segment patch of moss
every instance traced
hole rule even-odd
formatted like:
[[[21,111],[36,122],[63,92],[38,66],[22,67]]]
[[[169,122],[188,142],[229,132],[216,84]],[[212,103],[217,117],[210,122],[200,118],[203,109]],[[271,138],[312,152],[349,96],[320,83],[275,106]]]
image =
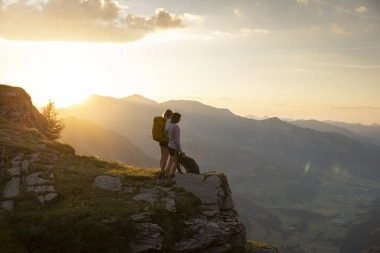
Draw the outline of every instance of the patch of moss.
[[[274,246],[260,242],[253,241],[249,240],[247,240],[247,244],[246,244],[248,249],[255,249],[259,248],[266,249],[271,249],[276,250],[276,252],[280,253],[280,251]]]

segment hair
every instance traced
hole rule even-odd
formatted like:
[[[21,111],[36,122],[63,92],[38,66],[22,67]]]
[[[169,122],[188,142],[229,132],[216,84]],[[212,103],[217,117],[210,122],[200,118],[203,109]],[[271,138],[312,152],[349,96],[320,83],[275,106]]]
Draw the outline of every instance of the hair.
[[[162,117],[166,119],[171,117],[169,116],[172,116],[173,112],[173,111],[169,109],[166,109],[164,113],[163,112]]]
[[[171,119],[171,123],[179,123],[181,116],[182,115],[177,112],[174,112],[172,115]]]

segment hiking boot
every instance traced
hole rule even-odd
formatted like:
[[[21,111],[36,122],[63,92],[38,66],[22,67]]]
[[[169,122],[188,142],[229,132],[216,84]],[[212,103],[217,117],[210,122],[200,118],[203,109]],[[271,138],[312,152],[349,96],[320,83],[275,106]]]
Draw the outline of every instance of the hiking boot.
[[[171,179],[175,177],[175,175],[174,174],[170,174],[169,177],[169,179]]]
[[[164,172],[160,172],[159,174],[159,178],[158,176],[159,180],[163,180],[165,175],[165,173]]]

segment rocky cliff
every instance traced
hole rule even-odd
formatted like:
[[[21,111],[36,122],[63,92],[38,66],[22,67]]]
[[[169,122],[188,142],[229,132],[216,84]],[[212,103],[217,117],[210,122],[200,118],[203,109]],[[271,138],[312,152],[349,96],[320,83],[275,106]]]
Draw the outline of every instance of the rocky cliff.
[[[201,175],[185,174],[177,174],[174,180],[164,184],[157,180],[159,169],[142,169],[123,164],[106,162],[94,157],[75,155],[75,150],[69,145],[45,139],[41,131],[46,127],[44,118],[34,107],[28,94],[22,88],[0,85],[0,105],[1,109],[0,130],[0,252],[184,252],[278,252],[277,249],[265,247],[261,244],[247,243],[245,229],[235,209],[227,179],[222,173],[213,172]]]

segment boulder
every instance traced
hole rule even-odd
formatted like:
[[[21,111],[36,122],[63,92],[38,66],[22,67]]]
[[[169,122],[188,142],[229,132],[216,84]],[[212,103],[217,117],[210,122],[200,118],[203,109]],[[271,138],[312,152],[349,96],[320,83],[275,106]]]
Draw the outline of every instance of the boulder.
[[[122,186],[120,178],[116,177],[109,176],[105,175],[102,175],[95,178],[94,186],[99,188],[111,191],[120,191]]]

